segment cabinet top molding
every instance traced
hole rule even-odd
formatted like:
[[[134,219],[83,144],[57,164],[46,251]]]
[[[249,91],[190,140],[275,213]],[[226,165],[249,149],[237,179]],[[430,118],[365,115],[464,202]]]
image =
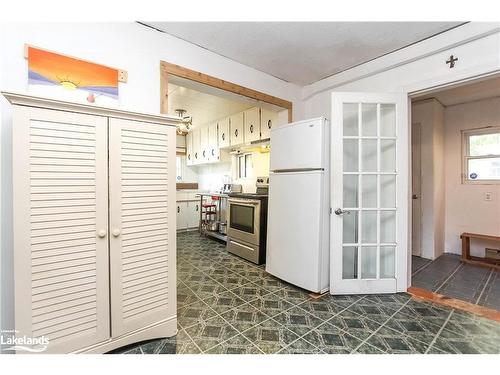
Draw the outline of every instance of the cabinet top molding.
[[[34,96],[21,93],[8,92],[2,91],[1,94],[13,105],[34,107],[87,114],[126,119],[136,121],[140,121],[171,126],[175,126],[181,122],[181,119],[176,116],[145,113],[125,110],[117,108],[104,107],[60,100],[56,99]]]

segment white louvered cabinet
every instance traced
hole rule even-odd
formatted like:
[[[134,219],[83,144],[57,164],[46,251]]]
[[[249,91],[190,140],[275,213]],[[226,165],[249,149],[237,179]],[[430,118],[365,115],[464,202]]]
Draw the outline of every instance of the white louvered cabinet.
[[[175,272],[175,252],[169,251],[172,245],[175,250],[176,223],[175,170],[175,158],[170,157],[170,151],[176,148],[175,130],[171,127],[144,122],[109,118],[109,148],[110,223],[111,317],[112,335],[119,336],[176,315],[175,300],[175,279],[169,280]],[[138,197],[142,202],[137,203]]]
[[[176,245],[175,210],[175,118],[134,113],[13,94],[4,94],[13,105],[13,174],[14,317],[17,336],[46,337],[50,340],[46,353],[103,352],[143,340],[176,335],[176,300],[175,249]]]

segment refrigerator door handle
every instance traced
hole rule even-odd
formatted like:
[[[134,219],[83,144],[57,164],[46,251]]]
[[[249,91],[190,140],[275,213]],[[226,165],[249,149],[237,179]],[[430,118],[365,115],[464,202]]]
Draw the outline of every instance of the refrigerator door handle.
[[[326,169],[322,168],[294,168],[292,169],[279,169],[271,170],[271,172],[276,173],[289,173],[298,172],[317,171],[323,171]]]

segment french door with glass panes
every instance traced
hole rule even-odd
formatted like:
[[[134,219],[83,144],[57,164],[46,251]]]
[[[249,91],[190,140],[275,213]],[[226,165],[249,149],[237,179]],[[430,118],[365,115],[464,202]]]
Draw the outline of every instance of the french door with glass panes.
[[[349,93],[332,93],[331,158],[331,202],[332,206],[331,225],[331,263],[330,290],[332,294],[348,294],[393,293],[406,290],[407,285],[408,235],[408,143],[407,124],[408,120],[407,97],[398,93]]]

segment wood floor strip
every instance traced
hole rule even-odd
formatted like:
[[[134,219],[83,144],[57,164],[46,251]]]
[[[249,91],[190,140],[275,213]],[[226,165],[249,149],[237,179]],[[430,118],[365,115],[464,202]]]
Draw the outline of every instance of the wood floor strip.
[[[408,288],[408,293],[412,295],[414,298],[427,301],[461,310],[487,318],[495,321],[500,322],[500,311],[484,307],[460,300],[448,297],[438,293],[435,293],[425,289],[414,287]]]

